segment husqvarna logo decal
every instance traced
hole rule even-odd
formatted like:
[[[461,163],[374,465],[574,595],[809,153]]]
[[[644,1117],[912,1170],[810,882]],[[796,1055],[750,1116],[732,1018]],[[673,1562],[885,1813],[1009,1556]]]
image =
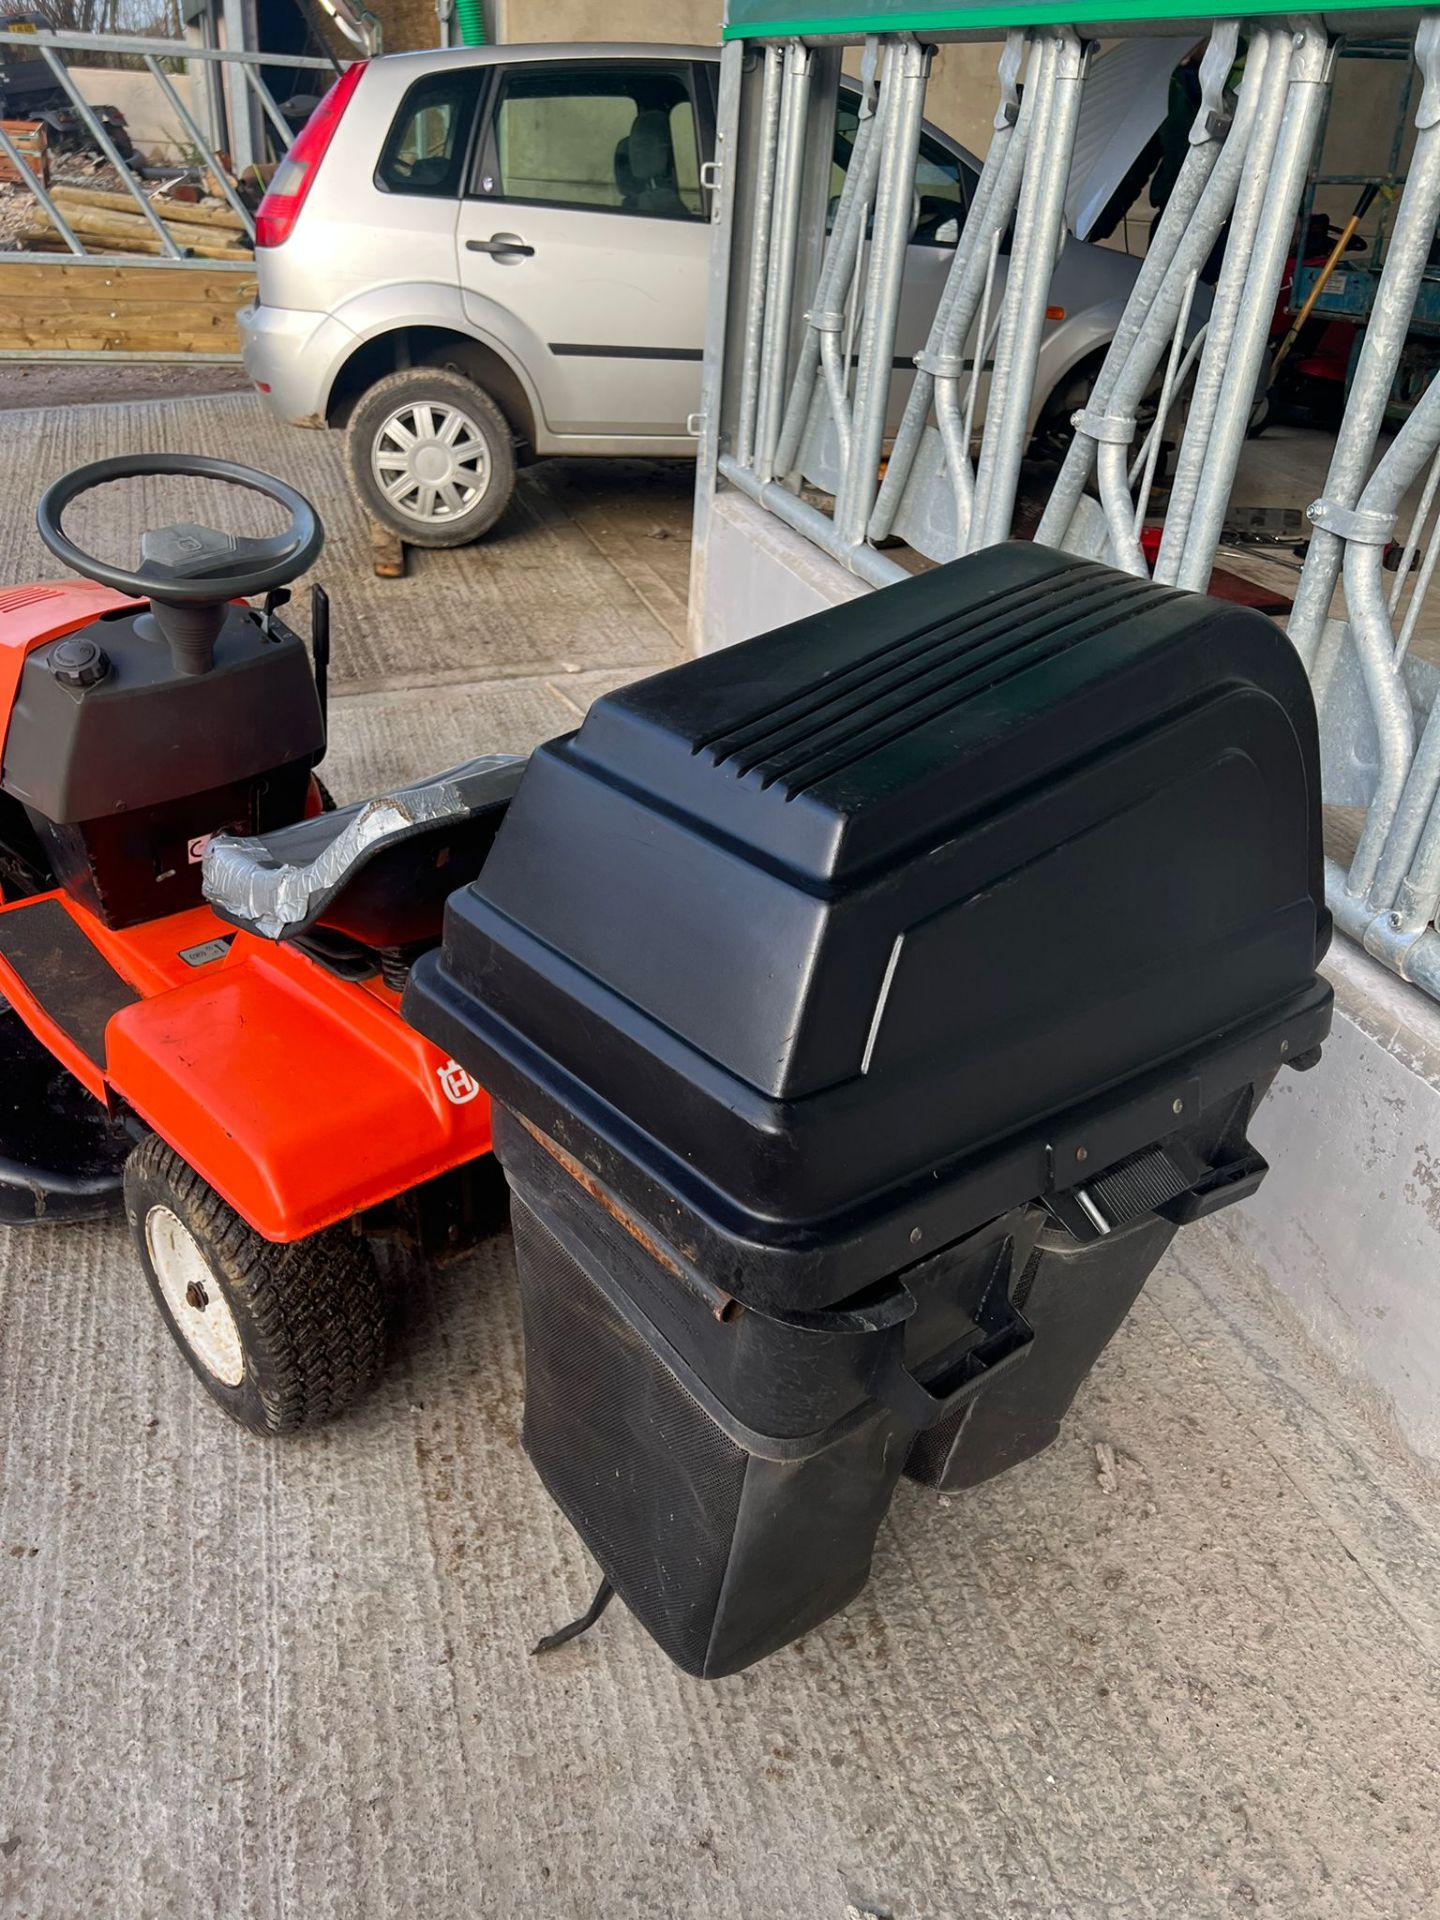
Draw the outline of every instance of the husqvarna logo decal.
[[[479,1083],[452,1057],[437,1072],[441,1087],[448,1101],[452,1104],[462,1106],[474,1100],[481,1091]]]

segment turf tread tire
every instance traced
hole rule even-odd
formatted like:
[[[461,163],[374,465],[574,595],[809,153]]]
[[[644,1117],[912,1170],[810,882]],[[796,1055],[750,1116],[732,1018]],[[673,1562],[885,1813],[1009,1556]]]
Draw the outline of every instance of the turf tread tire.
[[[176,1343],[211,1396],[239,1423],[260,1434],[283,1435],[315,1427],[335,1418],[374,1382],[384,1359],[386,1316],[382,1281],[368,1242],[343,1224],[289,1244],[270,1243],[249,1227],[187,1162],[156,1135],[149,1135],[130,1155],[123,1174],[126,1210],[147,1281]],[[196,1356],[176,1326],[153,1269],[146,1238],[146,1218],[156,1205],[168,1206],[196,1240],[237,1321],[245,1364],[244,1380],[233,1388],[216,1378]]]

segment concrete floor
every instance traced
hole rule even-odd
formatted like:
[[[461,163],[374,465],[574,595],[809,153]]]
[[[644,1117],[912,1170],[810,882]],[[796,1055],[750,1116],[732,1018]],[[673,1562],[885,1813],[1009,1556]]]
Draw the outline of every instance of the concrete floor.
[[[706,1687],[673,1671],[623,1612],[544,1663],[526,1649],[587,1599],[595,1573],[519,1451],[522,1363],[509,1241],[443,1274],[396,1267],[396,1356],[377,1394],[341,1424],[301,1442],[266,1446],[222,1421],[169,1346],[117,1227],[0,1237],[0,1907],[18,1920],[240,1919],[752,1920],[886,1915],[898,1920],[1200,1920],[1225,1915],[1404,1920],[1440,1911],[1440,1514],[1435,1491],[1358,1397],[1319,1361],[1222,1225],[1184,1235],[1082,1394],[1060,1444],[998,1483],[948,1500],[902,1487],[866,1594],[846,1615],[752,1673]],[[137,445],[235,453],[312,491],[330,526],[337,679],[330,781],[342,799],[490,747],[518,748],[570,725],[598,689],[677,659],[685,576],[689,476],[653,467],[541,467],[487,546],[417,559],[406,583],[372,581],[330,439],[271,430],[248,398],[9,415],[1,420],[0,586],[47,571],[28,523],[38,486],[71,463]],[[97,533],[126,552],[142,513],[115,493]]]

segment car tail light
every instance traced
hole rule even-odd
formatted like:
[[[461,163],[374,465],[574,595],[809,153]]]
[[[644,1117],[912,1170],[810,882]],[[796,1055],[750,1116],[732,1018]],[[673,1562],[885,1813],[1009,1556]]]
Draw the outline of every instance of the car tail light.
[[[358,85],[366,63],[361,60],[347,69],[322,98],[281,162],[256,213],[255,242],[257,248],[279,247],[290,235],[345,110]]]

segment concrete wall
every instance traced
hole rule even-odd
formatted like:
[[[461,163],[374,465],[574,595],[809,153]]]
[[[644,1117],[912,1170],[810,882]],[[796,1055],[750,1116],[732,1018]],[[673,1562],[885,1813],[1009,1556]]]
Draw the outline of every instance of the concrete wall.
[[[1281,1073],[1251,1132],[1273,1169],[1254,1199],[1225,1216],[1228,1230],[1258,1258],[1270,1279],[1296,1311],[1307,1334],[1350,1376],[1367,1384],[1417,1455],[1440,1464],[1440,1315],[1436,1311],[1436,1279],[1440,1269],[1440,1007],[1337,934],[1325,970],[1336,990],[1335,1025],[1320,1065],[1307,1074]]]
[[[146,158],[157,163],[180,162],[186,159],[193,143],[156,82],[148,72],[118,71],[75,66],[69,69],[80,92],[90,104],[111,104],[125,116],[132,140]],[[196,110],[194,85],[187,74],[168,75],[178,95],[203,127],[205,114]]]

